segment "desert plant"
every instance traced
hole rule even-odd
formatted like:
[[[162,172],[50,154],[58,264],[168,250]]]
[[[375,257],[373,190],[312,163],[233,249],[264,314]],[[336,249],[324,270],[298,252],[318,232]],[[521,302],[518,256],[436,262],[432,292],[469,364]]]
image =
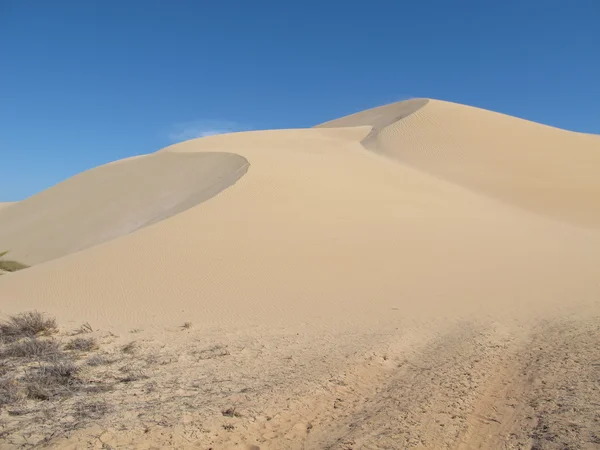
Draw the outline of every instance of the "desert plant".
[[[9,377],[0,378],[0,407],[14,403],[19,399],[19,393],[18,386],[15,380]]]
[[[105,356],[103,355],[97,355],[97,354],[89,357],[86,361],[87,365],[94,367],[102,365],[110,364],[112,361]]]
[[[42,314],[36,311],[33,311],[9,317],[7,321],[0,323],[0,341],[11,342],[18,340],[24,337],[34,337],[40,335],[47,335],[57,331],[57,327],[55,319],[51,317],[47,318]]]
[[[0,253],[0,270],[3,270],[7,272],[13,272],[24,269],[30,267],[22,263],[15,261],[2,259],[9,251],[4,251]]]
[[[0,259],[0,269],[7,272],[15,272],[29,267],[29,266],[16,261]]]
[[[132,354],[134,353],[138,346],[136,341],[133,341],[129,343],[123,346],[122,346],[121,350],[123,353]]]
[[[53,359],[61,353],[60,347],[57,341],[50,339],[26,338],[19,341],[13,342],[1,351],[0,354],[3,357],[25,358],[32,359]]]
[[[230,355],[230,353],[226,346],[221,344],[217,344],[202,350],[193,350],[190,354],[194,356],[199,360],[203,360],[212,359],[216,358]]]
[[[238,417],[236,418],[242,417],[240,413],[236,411],[236,409],[235,407],[231,407],[221,411],[223,416],[230,417]]]
[[[148,379],[149,377],[141,368],[137,367],[132,364],[127,364],[122,367],[118,370],[126,375],[119,379],[119,382],[124,383],[128,383]]]
[[[88,352],[97,349],[98,345],[96,339],[92,337],[88,338],[75,338],[70,341],[65,345],[65,349],[79,351],[84,352]]]
[[[74,418],[81,421],[90,420],[98,420],[105,416],[109,412],[110,408],[106,401],[92,401],[88,402],[79,402],[75,405],[73,414]]]
[[[72,361],[65,360],[56,362],[52,364],[42,366],[28,371],[23,379],[23,383],[25,387],[28,398],[40,400],[48,400],[57,396],[64,396],[72,394],[77,387],[82,384],[76,376],[79,370]]]
[[[92,326],[88,323],[86,322],[77,329],[72,332],[72,335],[84,334],[93,332],[93,330]]]

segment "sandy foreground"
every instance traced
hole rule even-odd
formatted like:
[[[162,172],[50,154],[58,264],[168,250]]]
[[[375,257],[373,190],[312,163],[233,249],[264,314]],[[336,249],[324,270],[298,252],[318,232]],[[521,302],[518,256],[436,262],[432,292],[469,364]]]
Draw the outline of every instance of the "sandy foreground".
[[[203,138],[177,144],[153,154],[127,159],[89,170],[32,197],[0,209],[0,251],[32,268],[0,276],[0,313],[5,316],[35,309],[56,316],[64,342],[85,323],[111,363],[82,372],[90,381],[116,380],[110,391],[26,404],[20,410],[0,409],[0,448],[98,448],[391,449],[600,448],[600,137],[565,131],[488,111],[447,102],[416,99],[363,112],[308,129],[245,132]],[[83,406],[104,402],[106,413],[84,420],[73,414]]]

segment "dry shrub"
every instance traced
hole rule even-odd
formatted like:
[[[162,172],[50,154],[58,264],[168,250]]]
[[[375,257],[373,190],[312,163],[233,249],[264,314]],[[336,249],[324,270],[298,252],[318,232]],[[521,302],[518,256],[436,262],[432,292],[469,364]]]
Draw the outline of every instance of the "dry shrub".
[[[0,270],[2,270],[8,272],[15,272],[30,267],[27,265],[23,264],[16,261],[0,259]]]
[[[95,354],[95,355],[90,356],[86,361],[87,365],[90,366],[94,367],[104,365],[111,364],[113,361],[108,358],[104,355]]]
[[[5,348],[0,352],[0,356],[4,357],[23,358],[41,360],[52,360],[62,353],[58,342],[52,339],[27,338],[22,340],[12,343]]]
[[[77,388],[81,386],[81,382],[77,377],[78,369],[76,365],[67,360],[63,360],[47,365],[42,366],[28,371],[23,379],[23,383],[25,387],[28,398],[40,400],[49,400],[55,397],[72,395]]]
[[[13,342],[25,337],[35,337],[41,335],[47,335],[57,332],[57,327],[55,319],[51,317],[46,317],[37,311],[33,311],[9,317],[7,321],[0,323],[0,342]]]
[[[138,345],[136,341],[133,341],[123,346],[121,349],[122,352],[128,354],[133,354],[136,350],[138,347]]]
[[[85,352],[96,350],[98,346],[96,339],[92,337],[88,338],[75,338],[70,341],[65,345],[65,349],[78,351]]]
[[[92,401],[86,401],[78,402],[75,406],[73,415],[75,419],[82,421],[93,420],[98,420],[102,418],[110,411],[110,407],[106,401],[98,400]]]
[[[0,407],[14,403],[20,399],[18,385],[15,380],[9,377],[0,378]]]

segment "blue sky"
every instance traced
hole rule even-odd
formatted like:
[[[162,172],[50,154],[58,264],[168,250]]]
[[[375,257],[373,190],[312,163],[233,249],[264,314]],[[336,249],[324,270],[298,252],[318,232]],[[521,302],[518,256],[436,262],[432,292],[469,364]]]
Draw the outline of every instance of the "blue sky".
[[[179,0],[71,0],[0,0],[0,165],[3,180],[0,201],[20,200],[83,170],[127,156],[152,152],[180,139],[233,130],[305,127],[367,108],[412,97],[431,97],[474,105],[573,130],[600,133],[600,0],[543,0],[373,1]]]

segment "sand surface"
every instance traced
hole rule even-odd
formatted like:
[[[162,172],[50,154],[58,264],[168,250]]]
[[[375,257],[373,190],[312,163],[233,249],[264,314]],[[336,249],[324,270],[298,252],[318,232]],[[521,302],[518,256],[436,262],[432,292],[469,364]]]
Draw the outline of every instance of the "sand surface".
[[[98,167],[77,175],[6,209],[0,209],[0,247],[10,251],[10,258],[29,264],[36,264],[66,255],[132,232],[192,207],[213,196],[234,182],[246,172],[248,162],[238,155],[223,152],[218,154],[205,153],[181,155],[164,153],[135,157]]]
[[[63,448],[253,448],[268,449],[432,448],[592,448],[600,442],[598,372],[600,356],[600,137],[574,133],[475,108],[433,100],[416,100],[359,113],[312,129],[261,131],[214,136],[177,144],[154,154],[93,169],[0,212],[0,246],[34,267],[0,277],[0,313],[9,315],[34,308],[55,315],[66,331],[89,322],[110,351],[129,341],[137,341],[145,369],[153,375],[109,395],[117,410],[89,427],[51,438],[48,445]],[[12,445],[19,445],[18,435],[40,440],[48,432],[20,418],[2,416]],[[233,406],[240,416],[222,413]]]

